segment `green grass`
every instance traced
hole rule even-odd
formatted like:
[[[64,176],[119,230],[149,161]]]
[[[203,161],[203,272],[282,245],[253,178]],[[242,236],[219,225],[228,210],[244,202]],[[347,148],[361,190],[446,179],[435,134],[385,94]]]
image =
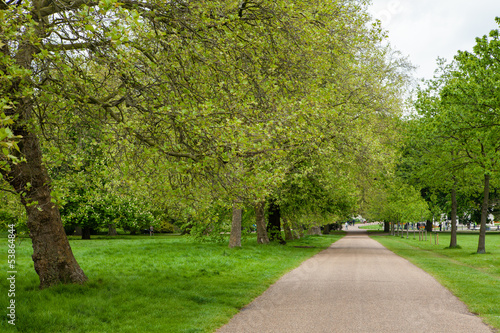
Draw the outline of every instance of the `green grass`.
[[[382,231],[384,230],[384,226],[379,224],[375,224],[377,225],[359,225],[359,229],[375,231]]]
[[[476,255],[478,239],[478,235],[468,234],[459,234],[457,237],[459,248],[449,249],[450,233],[441,233],[439,237],[439,245],[435,245],[434,234],[431,245],[428,237],[426,242],[422,241],[414,240],[411,234],[409,239],[394,236],[374,236],[374,238],[395,253],[407,259],[432,275],[468,306],[470,311],[479,315],[484,321],[499,330],[500,327],[500,234],[486,234],[486,248],[487,254]]]
[[[226,323],[231,317],[285,273],[296,267],[302,262],[339,239],[342,235],[310,236],[283,246],[275,244],[257,245],[254,237],[243,241],[243,248],[229,249],[226,244],[198,243],[184,237],[156,235],[154,237],[142,236],[97,237],[91,241],[74,239],[70,241],[75,256],[89,278],[89,282],[84,285],[61,285],[40,291],[38,277],[35,272],[31,258],[32,249],[30,239],[17,240],[16,314],[17,318],[15,327],[7,323],[6,309],[0,323],[0,332],[43,332],[210,332]],[[7,241],[4,234],[0,244],[0,257],[3,272],[7,271]],[[5,310],[7,306],[7,280],[3,277],[0,282],[1,287],[0,306]],[[293,246],[307,246],[299,248]]]

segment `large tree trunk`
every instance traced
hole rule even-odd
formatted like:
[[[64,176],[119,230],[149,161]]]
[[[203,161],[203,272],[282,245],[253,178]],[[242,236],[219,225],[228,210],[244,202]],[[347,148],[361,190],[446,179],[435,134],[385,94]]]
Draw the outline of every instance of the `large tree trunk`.
[[[486,253],[485,244],[486,227],[486,223],[488,215],[489,197],[489,185],[490,175],[485,173],[484,178],[484,196],[482,206],[481,217],[481,221],[479,237],[477,253],[482,254]]]
[[[231,231],[229,243],[229,248],[240,247],[241,247],[241,235],[242,213],[242,209],[238,207],[235,203],[233,206]]]
[[[451,193],[451,199],[452,203],[451,208],[451,233],[450,244],[450,248],[456,248],[457,246],[457,210],[456,189],[456,183],[455,183],[452,188]]]
[[[15,134],[24,136],[19,145],[22,155],[27,161],[15,165],[11,164],[11,170],[3,173],[5,178],[20,195],[22,203],[25,207],[27,214],[27,223],[32,241],[34,267],[40,279],[40,288],[44,288],[61,283],[84,283],[87,278],[75,259],[65,233],[58,208],[51,200],[50,181],[47,171],[42,164],[41,151],[38,139],[33,133],[29,133],[25,128],[15,128]]]
[[[260,244],[267,244],[270,242],[268,236],[266,228],[265,215],[264,209],[265,205],[265,202],[261,202],[257,204],[256,203],[255,210],[256,217],[257,235],[257,243]]]
[[[270,241],[278,241],[282,244],[286,244],[285,240],[282,238],[281,231],[281,224],[280,207],[273,198],[269,202],[269,222],[267,226],[268,237]]]
[[[4,178],[20,196],[27,213],[27,223],[32,241],[34,267],[40,279],[40,288],[45,288],[61,283],[84,283],[87,278],[74,257],[64,230],[58,207],[51,200],[50,178],[47,171],[42,163],[42,156],[40,144],[37,136],[29,130],[33,111],[33,100],[29,97],[18,97],[19,93],[29,84],[29,78],[20,78],[12,81],[9,90],[3,90],[4,97],[8,98],[15,103],[13,108],[6,110],[6,114],[18,117],[13,128],[14,135],[23,137],[19,143],[20,152],[19,157],[26,161],[15,164],[9,162],[10,170],[0,170]],[[17,63],[21,68],[29,69],[36,49],[33,45],[21,44],[15,58]],[[8,49],[3,45],[1,52],[10,57]]]

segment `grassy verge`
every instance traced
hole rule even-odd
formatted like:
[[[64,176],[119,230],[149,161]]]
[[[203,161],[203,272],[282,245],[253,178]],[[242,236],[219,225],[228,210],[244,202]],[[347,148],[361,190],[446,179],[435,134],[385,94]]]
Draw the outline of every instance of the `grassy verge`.
[[[89,282],[85,286],[61,285],[46,290],[38,291],[38,279],[30,256],[32,252],[30,239],[18,239],[16,250],[17,273],[15,298],[17,319],[15,328],[7,323],[6,310],[9,299],[7,295],[8,286],[6,278],[1,279],[0,305],[4,313],[0,322],[0,331],[41,332],[210,332],[227,322],[232,316],[286,272],[296,267],[304,260],[317,253],[339,239],[342,235],[314,236],[291,242],[284,246],[274,244],[258,246],[254,238],[243,241],[243,248],[228,249],[226,244],[197,243],[182,236],[120,236],[116,238],[102,237],[91,240],[70,240],[76,258],[89,278]],[[7,237],[2,237],[0,245],[0,258],[4,272],[7,272]]]
[[[428,237],[426,242],[416,240],[410,235],[409,239],[391,236],[372,236],[378,241],[395,253],[407,259],[432,275],[468,306],[470,311],[479,315],[484,321],[499,330],[500,327],[500,234],[488,234],[486,238],[486,249],[489,253],[482,255],[476,255],[478,235],[459,234],[457,238],[460,248],[449,249],[450,234],[439,234],[439,245],[436,245],[434,235],[431,244]]]

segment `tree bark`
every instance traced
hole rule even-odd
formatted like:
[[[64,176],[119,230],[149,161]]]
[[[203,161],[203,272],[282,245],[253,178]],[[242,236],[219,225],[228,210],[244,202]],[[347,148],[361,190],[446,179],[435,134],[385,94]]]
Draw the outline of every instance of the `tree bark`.
[[[451,193],[451,199],[452,203],[451,208],[451,229],[450,248],[456,248],[457,246],[457,209],[458,207],[456,197],[456,183],[455,183],[452,188]]]
[[[485,173],[484,178],[484,194],[482,206],[481,216],[481,220],[478,245],[477,253],[482,254],[486,253],[485,244],[486,227],[486,223],[488,215],[489,197],[489,185],[490,175]]]
[[[292,222],[293,232],[294,232],[294,236],[296,239],[300,239],[300,238],[304,237],[304,229],[302,225],[300,225],[297,221],[293,221],[295,222]]]
[[[269,222],[267,226],[268,237],[270,241],[278,241],[282,244],[286,244],[286,241],[282,238],[281,231],[281,224],[280,207],[273,198],[269,202]]]
[[[83,227],[82,230],[82,235],[81,239],[84,240],[90,240],[91,238],[91,228],[89,227]]]
[[[114,223],[110,223],[109,225],[108,223],[108,236],[116,236],[117,234],[116,225]]]
[[[19,195],[27,213],[27,224],[32,241],[33,253],[32,257],[35,270],[39,276],[41,289],[61,283],[84,283],[87,278],[74,257],[63,227],[58,207],[52,202],[50,186],[50,180],[47,170],[43,167],[41,151],[38,139],[34,134],[29,132],[23,127],[17,127],[14,131],[15,135],[22,135],[23,138],[19,145],[22,155],[27,161],[11,166],[10,172],[2,171],[5,178]]]
[[[283,226],[285,233],[285,239],[286,241],[293,240],[294,238],[291,228],[291,224],[290,224],[289,220],[285,219],[283,219]]]
[[[428,220],[426,222],[425,230],[428,232],[432,232],[433,230],[433,225],[432,221]]]
[[[242,209],[236,206],[238,205],[234,204],[233,205],[232,218],[232,222],[230,238],[229,243],[229,248],[240,247],[241,247],[241,233],[242,213]]]
[[[319,226],[314,226],[310,227],[309,232],[308,230],[308,235],[321,235],[321,230]]]
[[[256,220],[257,232],[257,243],[260,244],[267,244],[270,242],[268,236],[266,228],[265,215],[264,209],[265,203],[266,202],[259,202],[255,207]]]
[[[384,233],[389,233],[390,231],[390,222],[384,221]]]
[[[20,196],[27,213],[27,224],[32,241],[33,253],[32,257],[35,270],[39,276],[41,289],[62,283],[84,283],[87,278],[75,259],[65,233],[58,208],[52,201],[49,175],[42,162],[42,154],[39,139],[29,128],[33,112],[33,100],[28,96],[17,96],[25,87],[30,85],[29,78],[19,78],[12,81],[9,89],[1,92],[13,102],[14,107],[5,111],[6,115],[12,115],[18,117],[13,127],[13,134],[22,137],[18,145],[20,150],[19,158],[24,158],[25,162],[15,164],[9,163],[10,170],[0,170],[4,178]],[[15,58],[17,63],[20,67],[31,70],[31,65],[36,49],[33,45],[21,44]],[[11,56],[5,46],[1,50],[7,57]]]

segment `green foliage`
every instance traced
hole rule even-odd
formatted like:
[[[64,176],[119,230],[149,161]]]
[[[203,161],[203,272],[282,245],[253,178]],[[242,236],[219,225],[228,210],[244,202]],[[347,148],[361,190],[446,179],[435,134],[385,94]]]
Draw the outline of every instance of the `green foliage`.
[[[4,231],[7,230],[7,226],[10,224],[16,225],[16,230],[18,234],[23,234],[27,232],[26,219],[26,215],[24,207],[20,204],[18,196],[12,193],[8,192],[2,192],[0,189],[0,230]],[[0,180],[0,186],[6,186],[2,184]]]
[[[27,15],[18,22],[10,12],[2,11],[2,15],[9,15],[9,36],[25,28],[29,30],[18,50],[10,45],[2,51],[5,67],[16,73],[15,53],[27,54],[21,79],[31,93],[25,104],[34,112],[24,112],[18,104],[10,112],[25,116],[22,125],[41,138],[45,163],[53,180],[52,201],[59,206],[65,223],[96,227],[112,222],[135,231],[140,225],[152,223],[147,203],[179,224],[188,225],[193,235],[210,235],[219,241],[228,228],[227,207],[235,200],[249,207],[271,195],[279,196],[287,215],[296,219],[342,217],[357,209],[359,190],[377,169],[391,167],[395,149],[390,145],[398,138],[391,125],[401,112],[401,89],[405,86],[407,64],[381,43],[385,35],[378,24],[372,24],[366,9],[369,1],[294,1],[262,1],[258,3],[194,0],[185,5],[175,2],[122,2],[105,0],[97,6],[76,2],[63,6],[35,2],[24,4],[27,13],[38,12],[36,19]],[[69,15],[71,20],[59,20]]]
[[[6,170],[10,169],[7,161],[9,161],[16,164],[24,160],[16,156],[14,152],[19,152],[18,141],[23,138],[18,135],[14,135],[10,127],[14,124],[13,117],[6,116],[3,110],[11,107],[5,103],[5,99],[0,99],[0,167]]]
[[[451,65],[440,63],[441,73],[436,79],[427,83],[427,88],[418,92],[418,96],[414,103],[417,113],[409,122],[409,147],[415,151],[413,159],[417,177],[423,178],[427,184],[447,189],[454,183],[466,191],[470,188],[468,184],[481,182],[484,174],[495,175],[500,161],[498,146],[500,138],[497,128],[500,105],[496,87],[500,81],[498,61],[494,60],[500,55],[500,43],[497,30],[492,30],[489,36],[477,38],[473,53],[460,51]]]
[[[150,224],[158,229],[158,222],[150,210],[149,206],[128,197],[122,198],[115,196],[111,193],[101,193],[89,190],[89,191],[80,190],[72,192],[65,199],[65,204],[61,209],[61,216],[64,224],[68,226],[79,226],[83,228],[88,228],[97,229],[100,227],[107,227],[110,223],[130,231],[136,233],[143,229],[149,229]]]
[[[500,64],[498,60],[500,53],[500,43],[499,30],[492,30],[489,35],[478,38],[472,52],[460,51],[454,58],[454,63],[447,65],[441,61],[441,75],[428,83],[427,88],[420,91],[414,104],[417,112],[409,123],[412,129],[410,137],[411,142],[410,147],[417,147],[417,153],[413,155],[414,178],[422,177],[426,186],[454,193],[459,192],[467,197],[474,196],[474,192],[484,193],[481,211],[481,234],[478,245],[478,253],[485,253],[485,226],[488,214],[490,183],[494,187],[498,186],[497,174],[500,169],[500,152],[499,148],[500,134],[497,127],[500,120],[500,100],[497,89],[500,82]],[[500,26],[500,17],[495,20]],[[483,190],[478,189],[483,184]]]

